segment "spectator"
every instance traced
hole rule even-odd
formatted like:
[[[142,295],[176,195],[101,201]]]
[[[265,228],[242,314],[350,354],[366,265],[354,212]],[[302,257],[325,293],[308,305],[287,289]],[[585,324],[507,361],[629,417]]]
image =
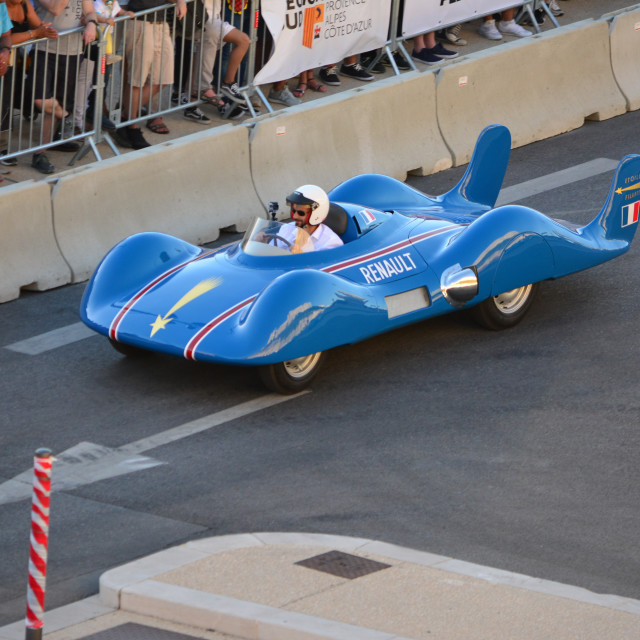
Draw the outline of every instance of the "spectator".
[[[436,43],[434,31],[425,34],[417,36],[413,40],[413,45],[412,58],[428,65],[432,65],[440,63],[445,59],[452,59],[458,57],[458,53],[447,49],[440,43]]]
[[[6,76],[9,66],[9,60],[11,49],[11,36],[12,22],[9,16],[6,6],[2,6],[0,9],[0,78]],[[5,106],[4,95],[10,87],[10,82],[5,81],[2,85],[3,93],[2,114],[3,130],[5,117],[9,117],[10,109]],[[17,164],[12,160],[0,161],[3,164],[10,166]],[[0,155],[6,155],[7,150],[3,150]]]
[[[193,40],[200,37],[205,21],[205,8],[201,1],[195,0],[188,4],[187,14],[183,22],[183,28],[178,29],[175,38],[174,82],[171,103],[186,105],[193,99],[197,99],[197,92],[194,96],[194,78],[197,74],[196,68],[198,60],[194,59],[193,52],[198,48],[193,46]],[[183,113],[183,118],[205,125],[211,122],[210,118],[204,114],[196,105],[184,108]]]
[[[90,104],[91,110],[88,116],[89,120],[93,122],[95,106],[94,101],[89,99],[92,92],[92,85],[97,84],[99,67],[92,55],[84,57],[79,69],[74,121],[75,132],[85,131],[85,115]],[[104,86],[108,84],[110,78],[113,55],[113,39],[112,35],[115,25],[114,18],[124,16],[134,17],[134,13],[121,8],[117,0],[93,0],[99,25],[107,42],[105,49],[106,59],[104,78]],[[102,118],[102,129],[114,130],[116,125],[104,114]],[[103,104],[104,113],[107,111]]]
[[[531,35],[531,32],[516,23],[514,17],[515,13],[515,9],[510,9],[502,12],[500,21],[496,24],[492,15],[487,16],[483,19],[483,23],[478,30],[479,35],[491,40],[501,40],[503,34],[519,37],[525,37]]]
[[[82,33],[74,33],[67,36],[59,42],[55,52],[50,52],[47,42],[36,45],[35,59],[30,68],[28,82],[34,87],[33,102],[35,109],[43,113],[41,139],[43,144],[51,143],[53,131],[59,119],[61,124],[55,137],[63,142],[55,147],[63,151],[74,151],[79,149],[79,143],[67,140],[74,135],[73,117],[70,113],[74,101],[79,59],[84,48],[97,39],[97,17],[92,0],[35,0],[36,12],[42,21],[58,32],[81,27],[84,18],[85,27]],[[42,173],[52,173],[55,169],[42,150],[32,155],[32,166]]]
[[[169,26],[166,20],[166,12],[151,12],[127,22],[125,55],[126,79],[122,110],[126,121],[138,119],[140,104],[150,104],[152,99],[164,86],[173,84],[174,74],[174,48]],[[150,146],[136,122],[115,131],[114,136],[117,142],[123,146],[135,149],[141,149]],[[165,5],[164,0],[130,0],[127,8],[135,13]],[[155,118],[146,125],[155,133],[169,133],[161,118]],[[168,0],[176,5],[176,17],[181,21],[186,14],[187,9],[185,0]]]
[[[221,0],[206,0],[205,5],[207,17],[203,33],[202,52],[202,70],[200,82],[201,99],[220,107],[218,96],[213,89],[213,71],[217,54],[221,46],[220,38],[222,34],[222,42],[231,44],[232,48],[221,85],[220,92],[226,98],[226,102],[232,102],[238,105],[246,105],[246,101],[240,92],[237,82],[238,70],[249,48],[250,40],[248,35],[227,22],[223,22],[221,18]]]
[[[5,6],[10,20],[11,30],[9,46],[22,44],[34,38],[50,38],[54,39],[58,37],[58,32],[48,24],[43,23],[28,0],[6,0]],[[9,66],[4,77],[4,89],[2,93],[2,130],[8,130],[13,108],[23,109],[22,100],[31,104],[32,99],[28,90],[30,86],[25,86],[23,94],[24,73],[25,65],[14,64],[14,66]],[[16,157],[0,161],[4,166],[14,166],[18,164]],[[58,118],[63,116],[62,109],[58,106]],[[16,54],[17,58],[24,49],[20,49]],[[7,150],[2,150],[0,155],[6,155]],[[10,98],[13,90],[13,104]],[[5,44],[3,39],[0,44]],[[1,28],[4,29],[4,23]]]

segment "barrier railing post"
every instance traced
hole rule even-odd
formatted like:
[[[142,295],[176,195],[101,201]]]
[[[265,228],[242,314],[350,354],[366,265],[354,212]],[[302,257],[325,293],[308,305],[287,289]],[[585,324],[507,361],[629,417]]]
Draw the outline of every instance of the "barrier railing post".
[[[51,468],[54,459],[50,450],[42,448],[35,451],[30,548],[25,640],[41,640],[42,636],[48,548],[49,512],[51,483]]]

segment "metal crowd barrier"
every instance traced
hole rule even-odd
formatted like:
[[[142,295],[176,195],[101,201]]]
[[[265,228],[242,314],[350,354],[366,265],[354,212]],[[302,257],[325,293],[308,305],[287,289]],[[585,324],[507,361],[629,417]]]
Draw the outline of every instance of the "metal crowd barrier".
[[[12,47],[12,71],[0,80],[0,101],[2,105],[2,149],[6,149],[6,159],[40,151],[62,144],[82,143],[69,165],[90,151],[101,161],[97,143],[106,142],[115,155],[120,154],[109,133],[115,129],[202,104],[201,95],[206,88],[202,82],[205,30],[211,29],[201,0],[187,0],[188,12],[183,20],[177,20],[174,3],[128,16],[115,18],[115,26],[106,32],[100,24],[98,42],[71,56],[60,55],[65,41],[84,30],[80,28],[61,33],[56,40],[34,40]],[[254,84],[256,70],[270,58],[273,41],[260,16],[260,0],[222,0],[222,19],[250,36],[250,46],[238,72],[237,82],[241,93],[246,98],[248,111],[254,118],[259,112],[259,105],[252,97],[256,94],[269,112],[273,110],[260,87]],[[167,82],[156,92],[150,89],[135,91],[131,86],[142,82],[129,82],[123,62],[126,51],[131,49],[132,63],[136,63],[134,45],[137,38],[147,39],[149,22],[153,29],[166,30],[173,43],[174,57],[161,57],[159,70],[152,63],[151,76],[156,72],[161,76],[173,67],[172,82]],[[401,0],[392,0],[388,40],[371,63],[369,69],[386,53],[395,74],[400,73],[392,54],[398,50],[412,69],[416,69],[398,29]],[[35,108],[35,80],[39,72],[55,72],[54,94],[63,94],[72,82],[76,88],[72,105],[45,102],[43,110]],[[221,31],[214,72],[216,94],[220,95],[220,84],[230,52]],[[535,28],[539,31],[533,12],[533,7],[543,7],[554,25],[559,25],[543,1],[521,0],[511,6],[529,15]],[[48,139],[45,117],[51,122],[51,111],[65,117],[55,119],[57,139]],[[36,50],[40,50],[52,56],[36,56]],[[86,99],[91,92],[93,99],[89,107]],[[453,25],[437,25],[444,28]]]

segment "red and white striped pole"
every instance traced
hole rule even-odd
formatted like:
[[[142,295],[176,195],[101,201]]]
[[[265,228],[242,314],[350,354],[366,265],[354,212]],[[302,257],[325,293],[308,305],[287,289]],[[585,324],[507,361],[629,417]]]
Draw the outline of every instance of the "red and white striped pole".
[[[50,450],[42,448],[35,451],[30,549],[28,589],[27,596],[26,629],[26,640],[41,640],[42,636],[48,547],[49,514],[52,464],[54,459]]]

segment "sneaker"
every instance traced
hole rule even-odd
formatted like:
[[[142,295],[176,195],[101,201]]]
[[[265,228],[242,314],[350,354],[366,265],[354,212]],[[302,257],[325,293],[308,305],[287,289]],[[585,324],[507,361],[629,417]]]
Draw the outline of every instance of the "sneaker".
[[[449,42],[450,44],[458,46],[462,46],[467,45],[467,40],[461,37],[460,38],[460,34],[462,26],[461,24],[457,24],[444,30],[442,38]]]
[[[392,55],[395,63],[398,70],[407,70],[411,68],[410,64],[407,61],[402,54],[398,51],[394,51]],[[383,65],[388,66],[392,66],[388,56],[384,53],[380,61]]]
[[[118,145],[127,148],[134,148],[131,142],[129,139],[126,126],[115,130],[110,133]]]
[[[223,120],[224,119],[237,120],[245,115],[248,111],[248,107],[237,104],[225,98],[223,104],[218,106],[218,109]]]
[[[361,54],[360,59],[361,65],[367,69],[370,73],[379,74],[385,73],[386,69],[379,59],[374,65],[369,68],[376,56],[376,52],[373,52],[369,54]]]
[[[227,83],[222,83],[220,90],[222,94],[234,102],[239,104],[245,102],[245,98],[241,95],[238,86],[235,82],[231,84]]]
[[[37,153],[32,155],[32,167],[37,169],[40,172],[44,174],[50,174],[55,172],[55,168],[44,153]]]
[[[341,82],[337,74],[337,69],[335,65],[330,67],[323,68],[318,72],[319,77],[324,84],[331,86],[340,86]]]
[[[534,20],[533,23],[528,13],[520,20],[522,24],[530,26],[541,25],[544,23],[546,15],[543,9],[536,9],[533,11],[534,15]]]
[[[495,20],[491,19],[483,22],[478,30],[478,34],[488,39],[493,40],[502,40],[502,35],[498,30],[496,26]]]
[[[0,164],[1,164],[5,166],[16,166],[18,163],[17,158],[13,157],[9,158],[6,158],[2,157],[0,160]],[[0,151],[0,156],[5,156],[7,155],[7,149]]]
[[[283,89],[279,91],[275,91],[271,90],[268,96],[269,101],[272,102],[282,104],[286,106],[294,106],[300,104],[301,100],[293,95],[286,85]]]
[[[431,49],[427,49],[427,50],[441,58],[448,59],[453,59],[458,57],[460,53],[450,50],[446,49],[441,43],[437,43],[436,46]]]
[[[62,121],[54,137],[54,140],[61,140],[62,142],[54,147],[57,151],[74,152],[79,150],[81,146],[77,141],[69,141],[69,138],[71,138],[75,135],[74,126],[71,116],[67,116]]]
[[[152,146],[146,140],[143,135],[141,129],[137,127],[133,128],[127,127],[126,132],[131,143],[133,149],[141,149],[146,148]]]
[[[417,52],[414,49],[411,55],[413,59],[428,65],[432,65],[440,63],[443,59],[436,55],[431,52],[431,50],[425,48]]]
[[[551,0],[547,2],[548,7],[552,14],[557,17],[564,15],[564,12],[557,3],[557,0]]]
[[[358,63],[352,65],[348,65],[342,64],[340,68],[340,73],[344,76],[366,82],[371,81],[375,78]]]
[[[198,107],[194,106],[184,110],[183,115],[185,119],[200,123],[201,124],[209,124],[212,120],[204,114]]]
[[[140,128],[123,127],[116,130],[113,135],[117,142],[122,146],[134,149],[142,149],[151,146],[144,137]]]
[[[498,29],[501,33],[517,37],[524,37],[532,35],[530,31],[517,24],[514,19],[509,21],[500,21],[498,24]]]

